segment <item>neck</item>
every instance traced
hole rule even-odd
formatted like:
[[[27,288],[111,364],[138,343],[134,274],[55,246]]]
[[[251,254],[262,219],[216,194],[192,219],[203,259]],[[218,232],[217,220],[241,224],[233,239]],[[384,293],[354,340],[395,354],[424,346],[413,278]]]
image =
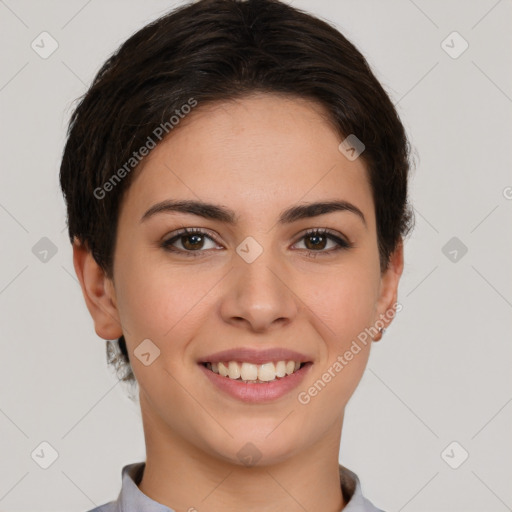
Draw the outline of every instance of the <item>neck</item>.
[[[259,464],[252,466],[244,466],[206,452],[163,424],[159,419],[146,413],[142,406],[142,413],[146,444],[146,464],[142,480],[139,484],[139,489],[150,498],[179,512],[198,512],[204,510],[211,512],[234,512],[242,509],[247,512],[265,511],[270,512],[303,512],[307,510],[321,510],[325,512],[340,512],[345,506],[340,485],[338,459],[342,422],[342,418],[319,443],[309,446],[298,453],[279,462]]]

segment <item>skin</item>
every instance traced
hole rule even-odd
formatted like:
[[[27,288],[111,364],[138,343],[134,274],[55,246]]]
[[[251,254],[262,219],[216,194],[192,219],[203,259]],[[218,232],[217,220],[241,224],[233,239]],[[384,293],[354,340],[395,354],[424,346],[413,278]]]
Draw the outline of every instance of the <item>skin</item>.
[[[146,469],[139,487],[149,497],[176,510],[238,511],[269,511],[340,510],[345,506],[339,483],[338,458],[345,406],[360,381],[368,359],[371,341],[306,406],[297,401],[297,392],[307,390],[349,347],[358,334],[378,320],[397,302],[397,290],[403,267],[402,242],[393,253],[387,270],[380,273],[374,205],[363,159],[349,160],[337,149],[342,139],[327,121],[321,106],[306,100],[259,93],[239,100],[197,108],[142,163],[121,205],[114,261],[114,279],[108,279],[88,252],[76,242],[73,261],[98,337],[111,340],[125,334],[133,370],[138,382],[147,453]],[[206,379],[196,362],[202,356],[229,348],[246,346],[254,348],[283,347],[305,353],[314,363],[301,386],[272,403],[246,404],[222,393]],[[233,225],[185,213],[161,213],[141,222],[142,215],[155,203],[168,199],[198,199],[232,208],[240,219]],[[362,210],[367,224],[350,211],[337,211],[283,225],[276,224],[281,211],[296,204],[343,199]],[[195,258],[163,249],[160,244],[182,227],[201,228],[217,236],[218,241],[204,237],[203,245],[189,238],[173,243],[178,252],[193,244],[203,253]],[[337,243],[328,240],[323,246],[302,232],[315,228],[328,228],[353,243],[353,247],[328,253]],[[236,253],[237,246],[250,235],[263,247],[263,253],[250,265]],[[132,354],[147,337],[160,349],[160,356],[147,367]],[[248,441],[254,444],[262,456],[256,465],[247,468],[236,455]]]

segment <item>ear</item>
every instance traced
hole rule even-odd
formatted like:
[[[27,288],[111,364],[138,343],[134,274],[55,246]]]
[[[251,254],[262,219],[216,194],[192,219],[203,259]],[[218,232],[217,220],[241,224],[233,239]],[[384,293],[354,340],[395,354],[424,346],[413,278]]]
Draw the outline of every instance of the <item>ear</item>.
[[[76,239],[73,245],[73,260],[75,271],[79,280],[87,307],[93,319],[95,326],[95,331],[98,336],[106,340],[113,340],[118,338],[123,334],[116,303],[115,290],[112,280],[107,277],[88,249]]]
[[[401,238],[395,250],[391,255],[387,269],[382,273],[381,277],[379,297],[377,303],[376,312],[376,316],[374,320],[374,326],[377,321],[383,322],[385,329],[390,325],[395,315],[385,314],[389,311],[394,311],[394,306],[397,301],[397,295],[399,282],[403,271],[404,262],[403,247],[403,241]],[[378,342],[382,337],[382,331],[373,339]]]

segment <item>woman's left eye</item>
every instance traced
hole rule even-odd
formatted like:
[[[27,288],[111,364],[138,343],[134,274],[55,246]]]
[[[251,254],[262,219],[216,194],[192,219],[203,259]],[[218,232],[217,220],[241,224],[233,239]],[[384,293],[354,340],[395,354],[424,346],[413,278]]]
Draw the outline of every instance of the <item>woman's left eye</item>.
[[[198,228],[186,228],[181,230],[174,236],[166,240],[161,244],[163,248],[169,251],[183,254],[187,256],[200,256],[207,249],[215,249],[217,243],[213,237],[206,232]],[[308,256],[313,257],[329,254],[342,249],[347,249],[353,246],[352,243],[326,229],[315,229],[304,233],[296,244],[304,239],[305,249]],[[213,247],[204,247],[205,240],[209,240],[213,243]],[[334,244],[327,248],[329,241]],[[175,246],[180,243],[181,248]]]
[[[306,247],[307,255],[311,257],[316,257],[318,254],[323,255],[327,255],[340,250],[350,248],[354,245],[347,240],[333,233],[326,229],[315,229],[307,232],[302,236],[300,240],[304,240]],[[327,250],[325,250],[329,240],[334,244]]]

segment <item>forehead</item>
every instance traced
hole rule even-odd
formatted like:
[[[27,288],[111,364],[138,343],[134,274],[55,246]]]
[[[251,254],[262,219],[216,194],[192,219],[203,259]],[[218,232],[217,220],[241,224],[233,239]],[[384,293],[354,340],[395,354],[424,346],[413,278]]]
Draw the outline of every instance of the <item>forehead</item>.
[[[262,209],[269,212],[273,205],[279,208],[285,207],[291,203],[315,201],[319,199],[344,199],[359,202],[361,209],[372,207],[371,192],[364,162],[361,158],[351,161],[338,149],[342,139],[330,122],[326,110],[321,106],[309,100],[258,93],[249,97],[198,107],[182,121],[178,127],[154,149],[139,167],[124,200],[124,207],[134,214],[146,209],[156,202],[172,198],[200,199],[229,204],[233,210],[244,211],[246,215],[261,215]]]

